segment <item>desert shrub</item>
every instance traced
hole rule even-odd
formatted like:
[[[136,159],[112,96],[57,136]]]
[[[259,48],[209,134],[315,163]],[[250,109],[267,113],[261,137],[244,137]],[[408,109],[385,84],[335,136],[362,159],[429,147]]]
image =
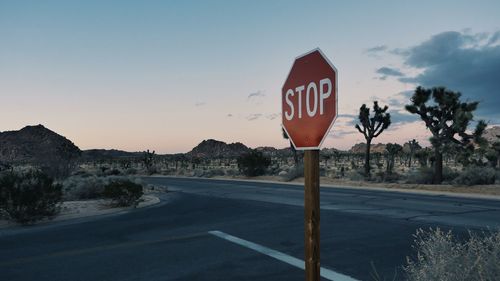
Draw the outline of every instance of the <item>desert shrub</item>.
[[[347,176],[350,180],[355,181],[363,181],[365,178],[364,171],[361,169],[354,169],[347,172]]]
[[[476,234],[471,233],[468,239],[464,241],[459,241],[452,235],[451,231],[444,232],[439,229],[426,231],[418,230],[415,236],[414,248],[417,252],[413,259],[407,257],[407,265],[403,267],[409,281],[426,281],[430,280],[453,281],[478,280],[499,280],[500,272],[500,232]]]
[[[424,166],[422,166],[416,170],[412,171],[407,174],[407,177],[406,181],[407,183],[416,184],[432,184],[433,180],[433,175],[434,173],[432,168]]]
[[[75,171],[70,175],[72,176],[89,177],[93,175],[93,174],[88,171],[81,169]]]
[[[104,189],[104,196],[112,200],[114,205],[123,207],[130,206],[134,205],[135,207],[139,202],[139,200],[143,194],[143,186],[130,180],[115,180],[106,185]]]
[[[236,169],[232,169],[230,168],[226,170],[225,173],[228,176],[233,176],[233,177],[238,175],[241,173]]]
[[[192,171],[192,176],[197,177],[203,177],[205,175],[205,171],[203,169],[199,169],[197,168]]]
[[[408,172],[406,180],[407,183],[418,184],[433,184],[434,170],[432,167],[427,167],[423,166],[425,167],[420,167],[416,170],[411,170],[413,171]],[[449,182],[447,183],[454,181],[458,174],[457,172],[447,167],[443,167],[443,183]]]
[[[113,168],[114,169],[110,169],[105,172],[105,175],[121,175],[122,173],[119,169]]]
[[[124,173],[127,175],[133,175],[137,174],[137,169],[133,168],[130,168],[126,169]]]
[[[72,159],[64,159],[56,157],[49,156],[39,163],[36,163],[36,166],[45,174],[54,179],[63,179],[68,177],[74,172],[77,167],[76,162]]]
[[[62,188],[60,184],[55,184],[52,178],[40,171],[34,170],[22,173],[14,172],[5,172],[0,175],[0,208],[8,219],[24,224],[29,224],[45,218],[51,218],[57,214],[60,210],[60,206],[62,193]]]
[[[297,178],[304,177],[304,167],[303,163],[300,163],[296,165],[287,170],[286,173],[282,174],[282,177],[284,181],[291,181]]]
[[[129,177],[121,176],[101,176],[101,177],[93,175],[94,176],[87,177],[73,176],[68,178],[62,183],[63,187],[63,196],[64,200],[82,200],[104,198],[105,186],[112,182],[129,180],[140,184],[140,180]]]
[[[94,175],[88,177],[76,176],[72,176],[66,179],[63,183],[63,198],[66,200],[76,200],[95,199],[103,197],[104,187],[108,182],[106,177],[99,177]]]
[[[374,177],[371,179],[377,182],[384,182],[393,183],[398,182],[401,177],[398,173],[392,172],[389,173],[384,171],[380,171],[380,172],[375,173]]]
[[[250,177],[262,175],[264,174],[271,163],[271,159],[263,154],[262,152],[253,150],[240,156],[237,161],[238,162],[238,166],[240,170],[245,176]]]
[[[493,168],[489,167],[470,166],[465,168],[453,182],[454,184],[461,185],[475,185],[490,184],[494,184],[496,179],[496,172]]]
[[[211,177],[218,176],[224,176],[225,174],[224,170],[220,168],[215,168],[211,170],[210,169],[211,175],[210,175]]]

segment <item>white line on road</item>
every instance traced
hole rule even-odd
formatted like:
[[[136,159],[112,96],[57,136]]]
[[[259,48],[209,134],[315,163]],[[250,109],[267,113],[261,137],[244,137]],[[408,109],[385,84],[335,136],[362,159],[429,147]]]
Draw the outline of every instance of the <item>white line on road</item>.
[[[253,250],[276,259],[301,269],[305,271],[305,265],[304,261],[264,246],[242,239],[228,234],[220,231],[215,230],[213,231],[209,231],[208,233],[218,237],[242,246]],[[340,281],[359,281],[353,278],[322,267],[320,269],[320,275],[324,278],[329,280]]]

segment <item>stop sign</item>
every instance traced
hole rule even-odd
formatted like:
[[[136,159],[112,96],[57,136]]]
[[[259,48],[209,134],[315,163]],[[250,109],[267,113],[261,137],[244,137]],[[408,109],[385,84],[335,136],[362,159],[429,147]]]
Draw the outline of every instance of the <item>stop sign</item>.
[[[333,64],[329,61],[320,49],[318,48],[296,58],[286,80],[282,89],[282,125],[293,144],[296,149],[301,150],[306,150],[319,149],[335,120],[337,116],[337,71]]]

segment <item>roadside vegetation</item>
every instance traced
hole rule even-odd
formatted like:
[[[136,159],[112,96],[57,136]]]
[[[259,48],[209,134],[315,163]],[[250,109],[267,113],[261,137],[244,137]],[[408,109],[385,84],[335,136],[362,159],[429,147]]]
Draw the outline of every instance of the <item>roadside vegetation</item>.
[[[66,201],[80,201],[100,199],[106,200],[111,207],[136,207],[144,193],[142,181],[126,176],[112,175],[116,172],[106,174],[101,171],[95,174],[82,171],[77,172],[70,176],[57,181],[43,171],[35,169],[12,169],[0,172],[0,218],[22,224],[32,224],[41,220],[51,219],[58,215],[61,210],[62,203]]]
[[[36,221],[47,218],[52,218],[59,212],[62,199],[62,185],[54,183],[53,179],[41,171],[32,170],[24,172],[7,171],[0,174],[0,213],[7,219],[23,224],[30,224]]]
[[[429,89],[418,87],[408,102],[405,110],[421,119],[431,133],[431,147],[424,147],[416,139],[400,140],[396,143],[378,144],[372,142],[392,125],[389,108],[374,101],[371,108],[363,103],[359,110],[358,121],[354,129],[363,135],[366,142],[354,145],[349,151],[342,151],[331,148],[323,148],[320,153],[320,175],[331,182],[349,185],[381,184],[395,187],[424,188],[429,190],[439,184],[445,184],[445,190],[455,188],[462,190],[466,186],[485,185],[494,189],[500,182],[500,133],[495,137],[484,138],[484,133],[487,128],[485,121],[473,119],[479,102],[461,101],[461,94],[441,87]],[[56,214],[61,201],[105,199],[116,205],[136,206],[142,194],[140,175],[165,175],[195,177],[263,177],[271,180],[292,181],[303,177],[303,152],[295,150],[285,131],[281,130],[284,138],[290,141],[289,148],[279,149],[264,147],[250,149],[240,143],[228,144],[213,140],[204,141],[196,152],[167,155],[159,155],[150,150],[112,158],[100,157],[89,157],[78,160],[72,155],[68,161],[53,160],[49,157],[42,163],[20,164],[0,163],[0,171],[3,175],[0,189],[1,213],[4,217],[26,223]],[[37,212],[41,217],[30,218],[31,207],[22,207],[24,204],[48,209],[46,212]],[[35,203],[34,198],[23,196],[31,188],[42,203]]]
[[[468,239],[461,240],[453,236],[452,231],[444,232],[438,228],[426,231],[419,229],[415,235],[414,248],[416,253],[414,257],[408,257],[404,270],[407,281],[426,281],[430,280],[453,281],[466,281],[470,280],[487,281],[492,281],[499,280],[500,274],[500,232],[474,233],[470,231]]]
[[[461,186],[494,185],[500,182],[500,136],[487,140],[483,135],[487,127],[484,121],[474,119],[474,113],[478,106],[478,102],[462,101],[460,93],[441,87],[427,89],[418,86],[408,102],[405,110],[421,119],[431,133],[431,147],[423,147],[416,139],[400,140],[394,143],[374,144],[374,140],[390,127],[392,121],[389,108],[374,101],[371,108],[364,104],[360,107],[356,130],[362,134],[366,142],[354,145],[349,151],[342,151],[331,148],[322,149],[320,155],[320,175],[334,181],[342,181],[349,185],[354,182],[408,185],[434,185]],[[286,149],[262,148],[242,150],[240,154],[231,153],[227,154],[223,153],[225,144],[215,141],[203,141],[204,149],[209,149],[212,142],[216,153],[209,156],[205,152],[167,155],[158,155],[153,151],[144,151],[141,157],[88,161],[79,165],[80,169],[91,174],[87,179],[78,179],[83,182],[88,181],[89,187],[81,191],[77,186],[66,196],[80,198],[91,198],[101,193],[104,185],[103,181],[107,181],[112,177],[128,177],[136,175],[166,175],[196,177],[250,177],[263,176],[274,180],[291,181],[303,177],[303,152],[295,150],[286,132],[282,130],[282,137],[290,141],[290,147]],[[234,146],[244,146],[239,143],[230,145]]]

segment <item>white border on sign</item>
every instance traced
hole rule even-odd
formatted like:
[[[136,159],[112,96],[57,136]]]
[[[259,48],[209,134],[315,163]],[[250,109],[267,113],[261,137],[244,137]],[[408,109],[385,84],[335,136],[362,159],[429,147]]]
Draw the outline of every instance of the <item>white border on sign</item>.
[[[281,126],[286,133],[290,140],[296,150],[320,150],[323,143],[330,131],[337,118],[338,114],[338,70],[328,58],[321,50],[319,47],[314,49],[295,58],[295,59],[291,66],[287,76],[286,75],[285,81],[282,87],[282,91],[281,95],[283,95],[283,90],[286,82],[291,72],[293,66],[296,60],[314,52],[318,51],[320,54],[334,70],[335,74],[335,96],[336,104],[335,102],[336,110],[336,114],[334,118],[330,124],[328,129],[322,139],[318,147],[306,147],[298,148],[293,141],[285,127],[282,122]],[[284,112],[283,109],[283,101],[281,101],[282,109],[282,121]]]

